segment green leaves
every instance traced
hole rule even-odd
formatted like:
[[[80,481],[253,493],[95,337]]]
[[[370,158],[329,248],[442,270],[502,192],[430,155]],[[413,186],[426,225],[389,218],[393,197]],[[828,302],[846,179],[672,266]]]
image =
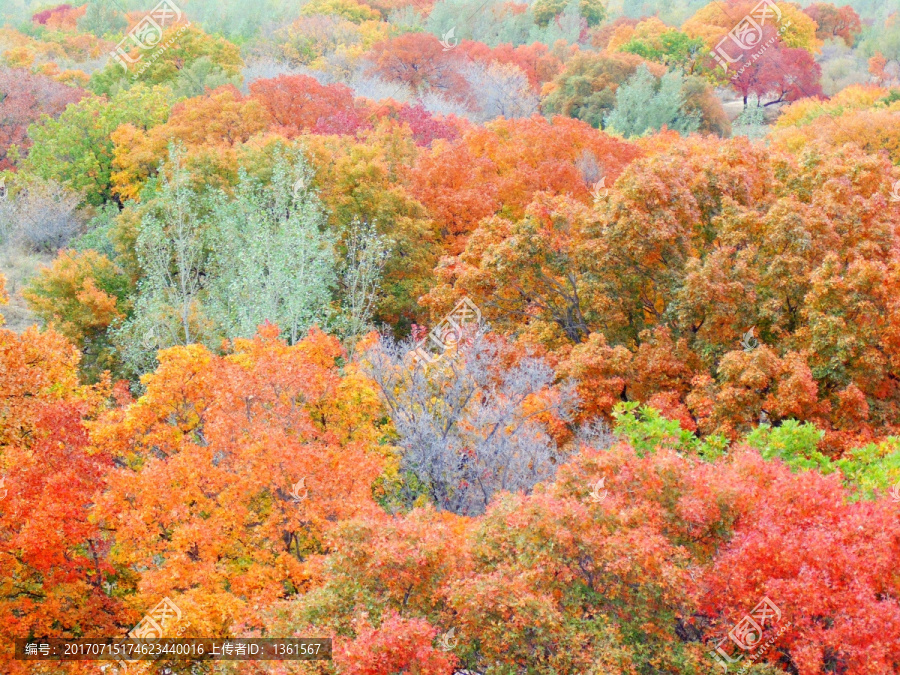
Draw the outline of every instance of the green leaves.
[[[55,180],[82,194],[85,203],[97,206],[113,200],[110,180],[112,171],[113,145],[110,134],[121,125],[128,124],[145,129],[164,123],[168,117],[173,99],[169,88],[139,85],[108,98],[90,96],[69,107],[56,119],[46,118],[30,127],[28,133],[34,144],[23,166],[24,170],[35,174],[46,180]]]
[[[778,427],[762,425],[755,429],[745,437],[744,442],[751,447],[756,448],[765,459],[779,458],[794,470],[817,470],[826,474],[835,471],[831,461],[817,450],[817,445],[825,434],[810,423],[801,423],[796,420],[787,420]]]
[[[624,437],[640,456],[657,451],[660,448],[670,448],[679,452],[694,453],[711,460],[721,455],[728,446],[727,438],[717,435],[711,435],[702,440],[689,431],[683,429],[678,421],[663,417],[659,411],[654,408],[634,402],[624,402],[616,405],[612,414],[615,421],[614,432]]]
[[[229,337],[251,337],[262,322],[268,321],[279,326],[284,337],[292,344],[302,338],[312,325],[327,325],[331,319],[330,301],[337,282],[332,236],[325,227],[325,215],[316,193],[311,190],[312,173],[301,153],[277,154],[270,182],[265,185],[242,173],[233,201],[220,194],[214,209],[210,248],[212,254],[208,287],[208,304],[211,314]]]
[[[641,66],[635,74],[619,87],[616,94],[616,107],[606,118],[605,123],[610,130],[628,137],[641,136],[650,132],[657,131],[665,127],[686,134],[697,130],[700,125],[700,113],[686,113],[684,109],[685,99],[682,89],[684,82],[683,75],[678,71],[667,72],[658,81],[645,66]]]
[[[850,450],[844,457],[836,461],[835,465],[844,473],[845,483],[857,490],[857,497],[870,499],[886,493],[897,494],[900,490],[897,486],[900,485],[900,437],[892,436],[880,442],[868,444],[862,447]]]

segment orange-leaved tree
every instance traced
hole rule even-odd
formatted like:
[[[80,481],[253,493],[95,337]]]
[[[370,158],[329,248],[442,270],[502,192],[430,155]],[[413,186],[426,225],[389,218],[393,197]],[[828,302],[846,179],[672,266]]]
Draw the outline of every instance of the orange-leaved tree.
[[[35,672],[32,663],[11,660],[13,638],[59,637],[63,638],[104,637],[115,633],[115,626],[131,618],[109,591],[116,572],[108,560],[109,539],[89,513],[98,487],[113,458],[90,447],[85,421],[98,416],[109,393],[108,381],[92,387],[78,385],[78,350],[57,332],[30,328],[21,335],[0,328],[0,506],[0,635],[3,645],[0,670],[15,675]],[[88,672],[77,665],[72,671]]]
[[[177,603],[195,636],[253,635],[262,628],[261,614],[269,604],[305,590],[314,572],[307,558],[327,548],[327,533],[337,522],[376,511],[372,485],[385,461],[378,449],[378,399],[353,366],[339,367],[345,355],[338,341],[316,330],[293,347],[278,339],[278,327],[265,324],[254,339],[237,339],[222,357],[196,344],[161,351],[159,369],[143,378],[146,391],[139,399],[111,412],[92,426],[92,441],[99,450],[116,458],[118,468],[107,475],[105,490],[97,505],[97,518],[116,540],[111,559],[116,565],[136,571],[130,605],[146,610],[167,596]]]

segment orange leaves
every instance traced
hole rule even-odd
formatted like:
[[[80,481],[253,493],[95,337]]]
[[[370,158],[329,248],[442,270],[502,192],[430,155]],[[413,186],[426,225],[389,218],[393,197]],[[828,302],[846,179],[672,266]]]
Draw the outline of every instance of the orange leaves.
[[[824,116],[815,123],[797,127],[785,127],[776,132],[773,136],[776,145],[794,151],[799,151],[806,147],[813,147],[820,143],[826,147],[836,148],[848,143],[854,144],[867,153],[875,154],[882,150],[886,151],[893,162],[900,161],[900,142],[898,142],[898,116],[895,111],[879,109],[849,110],[836,117]]]
[[[449,619],[445,612],[445,593],[447,585],[468,571],[472,563],[466,542],[473,524],[471,520],[446,512],[438,512],[429,506],[400,517],[383,514],[345,523],[334,532],[332,542],[335,552],[329,559],[328,574],[323,580],[324,587],[340,595],[355,585],[364,594],[359,600],[371,594],[392,609],[431,617],[436,621],[442,617]],[[347,617],[333,616],[336,626]]]
[[[862,31],[862,25],[860,17],[849,4],[839,8],[830,3],[817,2],[806,7],[803,11],[817,23],[816,38],[823,41],[834,37],[841,37],[848,46],[852,47],[858,34]]]
[[[35,414],[43,403],[66,400],[79,395],[77,367],[79,357],[77,349],[66,341],[64,337],[54,331],[39,332],[31,327],[20,336],[5,329],[0,329],[0,361],[3,365],[3,376],[0,380],[0,398],[5,402],[2,411],[3,423],[0,427],[0,446],[17,443],[30,436]]]
[[[62,251],[49,268],[42,269],[41,274],[23,294],[29,302],[31,309],[48,322],[54,322],[64,335],[83,348],[86,338],[95,338],[116,320],[122,318],[130,303],[124,297],[128,289],[128,284],[122,271],[105,256],[90,249],[82,253]]]
[[[595,190],[593,210],[586,205],[586,182],[568,179],[570,197],[552,197],[540,190],[565,193],[563,176],[570,170],[603,172],[583,159],[570,164],[527,132],[554,127],[531,120],[490,125],[489,130],[471,130],[453,147],[437,144],[413,172],[412,187],[434,211],[456,190],[438,191],[438,181],[454,181],[454,170],[439,174],[440,158],[457,161],[456,150],[467,153],[460,162],[470,174],[477,169],[481,191],[482,213],[497,209],[501,215],[480,217],[475,210],[447,215],[464,232],[474,225],[459,256],[445,258],[436,272],[446,284],[434,288],[421,303],[446,311],[463,293],[475,301],[496,330],[550,350],[559,362],[558,375],[577,380],[585,417],[608,415],[617,401],[655,401],[686,427],[735,435],[764,418],[813,420],[822,427],[839,424],[844,445],[856,434],[867,440],[871,425],[895,424],[898,391],[891,378],[898,338],[896,237],[890,225],[895,209],[887,197],[893,173],[888,160],[846,145],[828,156],[813,148],[800,158],[768,152],[739,138],[726,143],[708,138],[676,139],[628,165],[615,182]],[[870,419],[848,411],[838,394],[852,383],[863,394]],[[529,147],[516,150],[519,167],[506,183],[506,163],[513,155],[514,137],[535,138]],[[770,350],[749,354],[738,351],[751,330],[750,349],[762,342]],[[531,199],[519,217],[520,199]],[[553,185],[554,169],[559,171],[560,185]],[[478,223],[459,221],[465,215]]]
[[[631,519],[606,501],[596,506],[587,498],[588,480],[581,485],[554,485],[547,494],[507,496],[494,503],[480,524],[471,544],[476,564],[473,573],[453,584],[450,597],[464,641],[480,640],[480,648],[487,661],[512,667],[538,664],[564,672],[585,669],[591,664],[604,664],[607,672],[628,672],[642,660],[616,632],[621,629],[650,650],[666,650],[665,660],[679,661],[680,651],[673,633],[666,629],[659,631],[655,617],[680,600],[677,567],[684,555],[643,519]]]
[[[0,499],[0,636],[6,644],[20,636],[105,636],[113,631],[119,603],[106,595],[102,585],[112,571],[105,559],[107,546],[96,523],[89,518],[89,508],[102,475],[110,467],[110,456],[89,450],[84,420],[96,414],[106,392],[104,387],[89,388],[78,386],[78,351],[56,332],[30,329],[20,336],[0,328],[0,474],[4,483]],[[4,659],[5,672],[22,673],[29,672]]]
[[[234,86],[226,85],[206,94],[177,104],[173,109],[168,121],[147,131],[140,130],[129,124],[120,127],[109,136],[115,144],[112,179],[115,192],[127,199],[136,199],[147,177],[155,172],[159,163],[164,159],[168,145],[173,142],[182,143],[188,151],[188,163],[220,176],[232,174],[237,163],[236,149],[255,135],[265,130],[270,122],[270,115],[258,100],[244,97]]]
[[[585,419],[592,419],[598,417],[609,418],[614,406],[625,399],[625,391],[632,355],[626,347],[622,346],[611,347],[601,333],[592,333],[585,342],[572,348],[566,360],[561,363],[558,371],[561,377],[573,378],[578,383],[578,391],[582,401],[581,412]]]
[[[750,351],[731,351],[724,355],[718,369],[718,384],[713,394],[701,387],[687,396],[688,406],[696,410],[700,430],[706,433],[721,433],[733,437],[766,419],[774,421],[786,419],[815,420],[824,411],[818,400],[818,386],[803,354],[789,352],[782,359],[768,346],[764,345]],[[714,398],[713,410],[709,411],[707,399],[711,394]]]
[[[514,47],[510,44],[501,44],[491,49],[483,43],[470,40],[462,40],[458,46],[474,60],[512,64],[520,68],[527,76],[530,83],[538,92],[544,83],[548,82],[557,76],[562,68],[562,63],[558,56],[550,51],[546,45],[536,42],[529,45],[522,45]]]
[[[413,195],[426,205],[447,233],[456,239],[451,251],[458,251],[467,234],[486,216],[500,212],[512,218],[520,217],[537,192],[544,191],[587,198],[590,187],[575,164],[585,154],[592,156],[609,185],[639,153],[634,146],[591,129],[587,124],[569,118],[555,117],[552,122],[536,116],[530,119],[498,120],[486,126],[468,129],[460,139],[452,143],[434,143],[430,153],[423,153],[410,174],[410,188]]]
[[[307,584],[304,559],[325,546],[325,533],[338,521],[374,511],[370,487],[380,471],[381,458],[368,450],[373,437],[374,400],[359,377],[343,380],[336,363],[343,353],[336,340],[316,331],[295,346],[286,346],[273,327],[264,327],[253,340],[236,340],[231,354],[219,358],[200,346],[178,347],[160,352],[160,369],[145,378],[146,394],[121,412],[114,412],[92,427],[94,441],[126,462],[128,467],[110,473],[98,514],[115,530],[117,563],[148,567],[139,590],[148,604],[153,597],[186,595],[201,608],[198,624],[217,634],[259,625],[259,609]]]
[[[260,104],[250,98],[245,98],[235,87],[226,85],[203,96],[184,101],[174,107],[164,132],[161,127],[151,130],[156,132],[155,137],[165,136],[183,141],[187,145],[221,145],[232,147],[239,143],[246,142],[250,137],[264,129],[271,119]]]
[[[390,81],[405,84],[418,93],[423,93],[430,90],[438,90],[450,97],[465,97],[468,87],[464,79],[456,69],[463,58],[452,50],[445,50],[437,37],[429,33],[419,32],[410,32],[374,45],[368,56],[372,64],[372,72]]]

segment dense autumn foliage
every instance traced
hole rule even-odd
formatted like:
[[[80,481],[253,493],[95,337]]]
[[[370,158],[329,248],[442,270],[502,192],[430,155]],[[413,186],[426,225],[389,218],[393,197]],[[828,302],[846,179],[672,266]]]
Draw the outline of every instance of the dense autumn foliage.
[[[890,196],[891,184],[877,177],[891,174],[890,162],[848,148],[834,154],[813,149],[797,160],[740,142],[685,141],[662,153],[631,163],[596,209],[572,198],[536,199],[524,214],[484,219],[458,257],[444,260],[437,274],[447,282],[428,296],[443,309],[463,293],[476,300],[496,329],[522,331],[560,355],[562,372],[583,382],[582,395],[594,413],[609,414],[615,401],[647,401],[656,394],[671,393],[687,405],[700,429],[732,434],[757,422],[760,416],[815,420],[829,430],[869,435],[872,426],[893,425],[898,413],[892,400],[893,307],[891,287],[897,247],[893,226],[898,208]],[[867,307],[864,327],[852,332],[841,315],[844,307]],[[752,327],[762,347],[747,353],[739,341]],[[868,402],[848,417],[846,406],[861,391]]]
[[[121,663],[13,659],[14,638],[123,638],[165,598],[182,616],[166,637],[331,638],[334,660],[134,663],[126,673],[288,675],[746,675],[868,675],[900,672],[900,128],[900,15],[881,2],[635,1],[322,0],[221,3],[203,0],[146,6],[89,0],[82,5],[18,3],[0,9],[0,306],[0,497],[0,674],[122,675]]]
[[[27,135],[27,129],[30,124],[39,120],[42,114],[56,117],[65,110],[67,105],[78,102],[85,93],[79,89],[67,86],[45,76],[32,74],[23,69],[1,69],[0,74],[0,90],[3,94],[0,102],[0,170],[12,169],[14,165],[7,156],[11,146],[15,145],[20,155],[26,154],[32,141]]]
[[[118,622],[131,616],[118,600],[109,594],[107,583],[114,570],[108,557],[111,545],[89,512],[97,486],[114,463],[111,455],[90,450],[86,423],[98,415],[108,394],[108,383],[93,388],[78,385],[78,351],[58,332],[29,330],[21,336],[0,328],[0,394],[2,401],[0,436],[0,459],[4,482],[0,512],[0,566],[2,573],[0,596],[5,672],[30,673],[27,664],[11,662],[12,639],[19,636],[56,634],[62,637],[100,637],[116,631]]]

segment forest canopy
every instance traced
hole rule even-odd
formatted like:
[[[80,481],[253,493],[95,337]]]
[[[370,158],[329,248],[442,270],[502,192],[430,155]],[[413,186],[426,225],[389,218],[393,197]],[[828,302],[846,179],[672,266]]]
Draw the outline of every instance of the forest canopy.
[[[863,674],[900,672],[900,92],[900,0],[796,3],[777,0],[290,0],[248,2],[91,0],[78,4],[13,0],[0,5],[0,670],[8,675],[175,674],[462,675]],[[15,658],[13,641],[143,636],[158,607],[172,608],[154,638],[319,638],[332,640],[332,660],[107,662]]]

